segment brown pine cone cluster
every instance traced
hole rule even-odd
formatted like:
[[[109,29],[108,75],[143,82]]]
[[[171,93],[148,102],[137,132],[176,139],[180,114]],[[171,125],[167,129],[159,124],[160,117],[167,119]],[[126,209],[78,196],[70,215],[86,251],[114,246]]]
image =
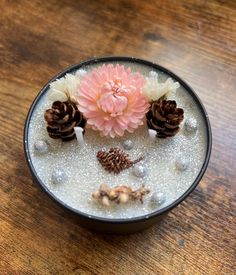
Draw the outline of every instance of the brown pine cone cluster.
[[[150,109],[146,115],[147,123],[147,124],[149,128],[157,131],[157,137],[162,138],[173,136],[179,131],[179,126],[182,121],[183,121],[184,115],[184,110],[181,108],[177,108],[177,106],[176,101],[172,100],[167,100],[162,98],[160,99],[152,102],[151,105]]]
[[[102,204],[106,206],[110,206],[110,202],[114,202],[118,204],[121,203],[126,203],[129,201],[134,201],[139,200],[142,204],[143,202],[143,197],[150,192],[150,190],[144,186],[143,186],[136,190],[133,190],[131,187],[123,185],[117,186],[113,188],[108,187],[106,184],[102,184],[98,190],[92,193],[92,197],[97,200],[101,200]]]
[[[75,138],[74,126],[75,127],[80,127],[84,128],[86,123],[86,121],[78,109],[77,106],[72,103],[68,101],[64,102],[59,101],[55,101],[52,105],[52,108],[45,111],[44,117],[47,123],[47,130],[50,137],[56,139],[62,139],[62,141],[69,141]]]
[[[125,152],[118,148],[111,148],[108,152],[101,150],[97,152],[97,158],[100,163],[103,167],[103,168],[109,172],[112,172],[117,174],[121,172],[122,170],[127,169],[133,165],[134,164],[142,160],[144,158],[142,157],[141,157],[133,161],[129,158],[129,155],[125,153]]]

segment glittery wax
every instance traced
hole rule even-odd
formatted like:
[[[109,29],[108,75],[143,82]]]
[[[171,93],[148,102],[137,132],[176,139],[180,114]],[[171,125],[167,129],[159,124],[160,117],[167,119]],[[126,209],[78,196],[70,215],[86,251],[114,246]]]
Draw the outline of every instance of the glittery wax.
[[[181,129],[174,137],[154,140],[150,138],[147,127],[145,123],[132,133],[125,133],[123,137],[114,138],[114,139],[101,137],[97,131],[87,128],[84,137],[84,145],[80,146],[76,139],[69,142],[64,142],[50,138],[47,133],[43,114],[46,109],[50,107],[52,103],[47,96],[47,92],[41,97],[35,108],[30,121],[28,138],[29,148],[32,164],[38,176],[53,194],[66,204],[73,208],[90,215],[109,218],[130,218],[149,214],[154,211],[169,205],[179,198],[192,184],[199,173],[201,169],[206,155],[207,145],[207,138],[206,126],[202,114],[194,100],[181,85],[177,90],[176,94],[171,96],[171,99],[176,100],[178,107],[184,108],[184,120],[181,125]],[[128,185],[135,189],[139,188],[143,184],[150,189],[150,193],[144,197],[144,204],[137,201],[119,205],[115,204],[110,207],[106,207],[98,203],[91,198],[91,194],[104,183],[112,187],[119,185]],[[117,147],[123,150],[130,155],[131,159],[136,159],[144,154],[144,160],[135,165],[144,165],[146,173],[144,177],[136,177],[133,171],[134,167],[127,169],[116,175],[109,173],[103,169],[96,157],[96,152],[102,149],[108,150],[112,147]],[[125,62],[119,62],[127,67],[130,66],[133,71],[138,71],[145,77],[154,69],[147,66]],[[61,169],[66,172],[67,180],[56,184],[52,183],[52,175],[54,171]],[[150,201],[152,194],[158,192],[165,195],[165,201],[161,204],[156,204],[156,208],[150,207]],[[187,133],[183,122],[193,117],[197,124],[197,129],[193,134]],[[40,140],[43,140],[47,142],[49,150],[44,154],[38,154],[35,149],[35,143]],[[182,170],[176,168],[176,162],[181,159],[189,161],[186,169]],[[169,77],[161,72],[157,71],[161,80],[165,81]],[[126,150],[124,145],[127,140],[132,144],[132,149]],[[81,68],[86,71],[90,71],[94,66]]]

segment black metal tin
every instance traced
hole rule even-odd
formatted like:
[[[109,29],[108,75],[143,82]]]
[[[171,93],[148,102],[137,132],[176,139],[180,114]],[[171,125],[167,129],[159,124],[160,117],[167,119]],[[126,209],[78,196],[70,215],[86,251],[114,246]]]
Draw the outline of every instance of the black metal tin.
[[[196,94],[183,80],[167,69],[161,66],[151,62],[137,58],[129,57],[119,57],[114,56],[110,57],[106,57],[94,58],[72,66],[59,73],[46,84],[39,93],[32,104],[26,119],[24,131],[24,149],[27,162],[32,175],[35,182],[53,199],[63,207],[75,214],[79,224],[90,229],[101,232],[121,234],[132,233],[146,229],[162,219],[166,214],[189,196],[189,195],[196,187],[205,173],[210,158],[212,143],[212,137],[210,123],[205,108]],[[46,91],[50,83],[56,79],[62,77],[66,74],[78,69],[81,67],[98,63],[113,62],[133,62],[148,66],[163,72],[169,75],[183,86],[194,99],[203,115],[205,122],[207,134],[207,149],[205,159],[201,169],[198,175],[193,183],[185,193],[170,205],[147,215],[142,216],[129,219],[115,219],[103,218],[83,213],[69,206],[55,196],[40,179],[37,175],[37,173],[33,167],[28,147],[28,130],[31,117],[35,107],[39,99]]]

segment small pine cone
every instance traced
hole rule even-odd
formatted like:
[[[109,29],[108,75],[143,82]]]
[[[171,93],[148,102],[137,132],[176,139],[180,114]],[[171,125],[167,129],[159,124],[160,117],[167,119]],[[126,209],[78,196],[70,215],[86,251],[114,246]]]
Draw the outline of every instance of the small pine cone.
[[[64,141],[69,141],[75,138],[75,136],[74,127],[78,126],[84,128],[86,123],[86,121],[78,109],[76,105],[68,101],[63,102],[59,101],[55,101],[52,105],[52,108],[45,111],[44,117],[47,123],[47,129],[48,133],[51,138],[57,139],[61,138],[63,142]]]
[[[162,138],[173,136],[179,131],[179,126],[182,121],[183,121],[184,115],[184,110],[181,108],[177,108],[177,106],[176,101],[172,100],[166,100],[162,98],[160,99],[152,102],[151,105],[150,109],[146,115],[147,123],[147,124],[149,128],[157,131],[157,137]]]
[[[142,157],[141,157],[136,160],[132,161],[129,157],[129,155],[125,153],[125,152],[118,148],[112,148],[107,152],[102,150],[97,152],[97,158],[100,163],[103,167],[103,168],[109,172],[113,172],[117,174],[121,172],[122,170],[127,169],[130,167],[134,164],[142,160],[144,158]]]

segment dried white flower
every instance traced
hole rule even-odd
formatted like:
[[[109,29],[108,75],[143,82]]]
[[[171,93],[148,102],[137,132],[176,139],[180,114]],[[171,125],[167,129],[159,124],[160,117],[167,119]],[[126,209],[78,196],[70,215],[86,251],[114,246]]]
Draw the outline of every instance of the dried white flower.
[[[80,78],[81,78],[87,74],[87,71],[83,69],[78,69],[75,74],[77,76]]]
[[[165,82],[161,83],[159,81],[157,72],[151,71],[148,77],[146,77],[146,83],[143,90],[143,94],[151,101],[152,100],[157,100],[163,96],[171,92],[174,93],[176,92],[176,89],[180,87],[179,83],[178,82],[174,82],[172,78],[168,78]]]
[[[57,100],[61,101],[65,101],[69,100],[76,103],[76,95],[80,81],[79,77],[78,77],[75,75],[67,73],[64,77],[56,80],[50,84],[50,89],[48,93],[48,98],[53,101],[57,101]]]

